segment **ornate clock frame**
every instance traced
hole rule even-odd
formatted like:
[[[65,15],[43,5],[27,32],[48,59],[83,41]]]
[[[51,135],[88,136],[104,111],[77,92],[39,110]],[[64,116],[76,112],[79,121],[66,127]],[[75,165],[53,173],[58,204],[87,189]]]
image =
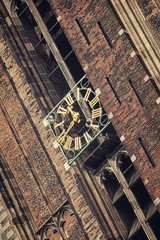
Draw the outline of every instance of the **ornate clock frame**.
[[[110,123],[107,115],[104,111],[100,102],[98,95],[94,92],[88,79],[85,74],[65,96],[52,110],[45,118],[45,126],[48,124],[55,139],[54,145],[60,148],[69,165],[71,165],[83,152],[103,131]],[[83,109],[84,105],[87,110]],[[90,113],[88,116],[88,109]]]

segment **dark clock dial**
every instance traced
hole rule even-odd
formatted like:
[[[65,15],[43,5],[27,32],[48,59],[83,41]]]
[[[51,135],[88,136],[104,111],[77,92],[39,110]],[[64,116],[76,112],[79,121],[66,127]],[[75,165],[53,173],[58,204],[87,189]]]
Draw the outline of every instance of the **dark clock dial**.
[[[50,126],[55,137],[63,152],[67,157],[72,159],[80,152],[88,146],[95,138],[108,121],[107,115],[103,113],[102,107],[99,98],[92,89],[91,87],[84,85],[86,86],[77,87],[77,86],[70,91],[60,102],[52,111],[48,118],[52,118],[52,123]]]
[[[58,142],[64,149],[68,150],[73,149],[76,151],[80,150],[83,146],[93,140],[94,136],[99,129],[99,119],[102,115],[102,110],[101,105],[99,99],[92,90],[91,88],[77,88],[75,92],[69,93],[66,96],[60,104],[55,112],[56,113],[54,119],[53,128]],[[86,102],[91,112],[91,116],[90,119],[86,119],[86,118],[79,106],[78,103],[83,101]]]

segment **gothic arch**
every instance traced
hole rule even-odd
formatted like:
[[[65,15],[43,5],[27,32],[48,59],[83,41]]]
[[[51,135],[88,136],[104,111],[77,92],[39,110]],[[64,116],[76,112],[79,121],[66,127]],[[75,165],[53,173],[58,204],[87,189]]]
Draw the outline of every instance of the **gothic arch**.
[[[64,205],[59,213],[58,217],[57,218],[58,226],[60,230],[67,240],[69,237],[68,230],[72,224],[73,225],[76,221],[76,219],[73,211],[70,206],[71,205],[66,204],[68,205]]]
[[[16,12],[18,0],[11,0],[9,1],[10,7],[9,8],[11,16],[13,17],[17,17],[17,13]]]
[[[59,232],[56,224],[52,218],[49,222],[50,223],[46,223],[42,230],[41,235],[41,240],[62,240],[62,239]]]

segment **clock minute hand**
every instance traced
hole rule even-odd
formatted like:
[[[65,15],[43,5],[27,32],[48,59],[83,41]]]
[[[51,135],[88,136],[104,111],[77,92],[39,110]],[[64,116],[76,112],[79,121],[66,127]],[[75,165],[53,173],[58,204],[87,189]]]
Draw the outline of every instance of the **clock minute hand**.
[[[65,139],[66,136],[71,129],[74,125],[75,121],[73,120],[70,124],[66,132],[64,131],[59,135],[58,140],[59,143],[63,143]]]
[[[66,135],[71,129],[74,125],[75,121],[73,119],[69,126],[65,134]]]

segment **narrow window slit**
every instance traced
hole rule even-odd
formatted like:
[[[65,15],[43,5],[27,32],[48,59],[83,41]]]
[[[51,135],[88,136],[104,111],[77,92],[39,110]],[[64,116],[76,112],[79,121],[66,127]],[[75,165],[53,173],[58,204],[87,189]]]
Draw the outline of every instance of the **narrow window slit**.
[[[131,86],[139,101],[142,107],[143,107],[143,103],[135,88],[133,85],[131,80],[129,80],[130,86]]]
[[[104,29],[100,21],[98,21],[98,24],[101,31],[108,43],[111,49],[112,47],[113,49],[113,45],[110,39]]]
[[[143,141],[140,137],[138,139],[141,145],[149,160],[153,168],[154,167],[156,166],[155,163],[152,158],[150,154]]]
[[[90,45],[90,41],[88,37],[84,31],[84,30],[81,24],[77,18],[76,17],[76,21],[85,39],[88,44],[89,45]]]
[[[121,101],[118,96],[110,81],[108,77],[106,77],[107,81],[115,96],[119,104],[121,105]]]

